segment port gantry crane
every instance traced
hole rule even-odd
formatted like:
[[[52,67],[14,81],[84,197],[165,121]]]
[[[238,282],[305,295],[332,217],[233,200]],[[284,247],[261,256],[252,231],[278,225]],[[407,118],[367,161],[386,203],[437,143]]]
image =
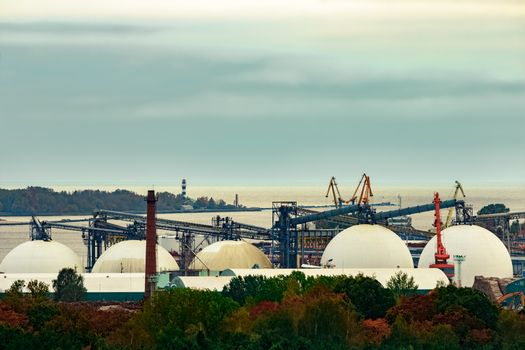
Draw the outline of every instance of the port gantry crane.
[[[342,199],[335,177],[332,176],[329,183],[326,195],[325,197],[328,198],[330,193],[331,192],[332,192],[335,208],[340,208],[343,204],[347,204],[348,202]]]
[[[359,198],[356,205],[369,205],[370,197],[373,197],[373,193],[371,187],[370,177],[365,173],[364,173],[361,178],[353,194],[348,203],[352,203],[352,205],[356,204],[357,196],[358,192],[360,193]]]
[[[362,204],[369,205],[370,197],[374,196],[371,188],[371,184],[369,176],[364,173],[361,178],[352,196],[349,200],[344,200],[341,196],[335,177],[332,177],[329,183],[326,195],[324,197],[328,198],[331,191],[333,198],[334,204],[336,209],[343,206],[343,204],[356,204],[357,197],[359,192],[359,199],[357,202],[358,206]]]
[[[397,209],[388,211],[376,212],[367,201],[361,200],[368,197],[366,187],[361,199],[357,204],[344,205],[335,209],[321,212],[310,212],[301,211],[296,202],[274,202],[272,206],[272,225],[270,229],[239,223],[229,219],[215,218],[212,225],[208,225],[158,218],[156,222],[157,229],[173,232],[180,241],[181,269],[187,269],[195,254],[196,248],[205,241],[245,238],[272,242],[272,255],[275,264],[281,267],[292,268],[299,266],[300,249],[304,248],[299,238],[314,237],[319,234],[334,236],[341,230],[335,229],[321,230],[309,229],[304,225],[309,222],[338,219],[342,216],[352,223],[373,223],[383,224],[390,218],[414,214],[434,210],[435,203]],[[32,239],[51,239],[50,228],[63,229],[82,232],[88,249],[88,257],[87,267],[88,271],[94,264],[96,260],[109,245],[123,239],[143,239],[145,232],[146,220],[145,216],[106,210],[97,210],[91,219],[52,221],[39,221],[35,218],[31,223],[32,231]],[[465,214],[465,202],[453,199],[441,202],[441,208],[456,207],[457,214],[456,223],[460,223],[462,218],[469,219],[470,215]],[[72,225],[73,221],[89,221],[89,226]],[[120,226],[109,221],[129,221],[128,226]],[[194,244],[196,236],[202,237],[203,241],[198,245]],[[366,182],[365,186],[371,185],[369,179],[363,178]],[[345,215],[355,214],[351,217]]]
[[[370,204],[370,197],[373,197],[370,178],[365,172],[361,178],[351,198],[348,200],[343,199],[340,193],[335,177],[332,176],[329,182],[328,188],[325,197],[328,198],[331,192],[332,193],[334,205],[336,209],[343,206],[345,204],[356,204],[356,199],[358,205],[365,204],[363,205],[378,206],[390,206],[394,205],[390,202],[386,202],[374,204]],[[357,198],[359,193],[359,199]]]
[[[447,262],[450,257],[442,241],[441,228],[440,208],[441,202],[438,191],[436,192],[434,197],[435,213],[435,219],[436,235],[437,243],[435,255],[435,264],[430,264],[429,268],[436,268],[440,269],[450,278],[454,277],[454,265]],[[457,199],[453,199],[454,201]]]
[[[462,197],[465,198],[466,196],[460,182],[456,180],[455,183],[455,189],[453,197],[453,199],[457,199],[459,192],[461,192]],[[445,224],[444,223],[443,229],[447,228],[451,225],[453,213],[453,208],[449,208]]]
[[[425,212],[435,210],[435,203],[421,205],[380,212],[376,213],[369,205],[364,203],[358,204],[347,205],[334,209],[321,212],[304,215],[301,216],[296,202],[274,202],[272,212],[272,239],[277,241],[279,253],[279,259],[278,263],[280,267],[291,268],[295,268],[299,266],[299,238],[305,230],[298,229],[298,226],[311,222],[328,219],[351,213],[357,213],[358,222],[374,224],[383,222],[390,218]],[[458,214],[458,218],[467,216],[461,215],[458,213],[464,211],[465,205],[464,201],[452,199],[440,202],[440,207],[445,208],[456,207]]]

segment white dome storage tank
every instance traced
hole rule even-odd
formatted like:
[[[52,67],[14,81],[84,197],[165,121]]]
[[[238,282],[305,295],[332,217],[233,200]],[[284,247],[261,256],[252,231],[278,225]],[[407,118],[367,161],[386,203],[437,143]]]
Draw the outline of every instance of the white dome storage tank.
[[[79,257],[72,249],[61,243],[53,241],[34,240],[23,243],[12,249],[4,258],[0,266],[0,272],[9,273],[57,273],[64,268],[72,268],[79,272],[83,272],[83,266]]]
[[[409,250],[400,237],[392,231],[380,225],[374,225],[364,224],[353,226],[342,231],[333,238],[326,247],[321,258],[321,264],[324,266],[330,266],[336,268],[413,268],[413,261]]]
[[[453,255],[465,255],[465,261],[461,263],[461,285],[469,287],[473,285],[475,276],[493,277],[506,278],[513,277],[512,261],[508,252],[501,240],[491,232],[482,227],[474,225],[457,225],[448,228],[442,231],[442,240],[447,252],[450,256],[449,263],[454,265]],[[434,255],[436,250],[436,237],[434,236],[426,245],[421,254],[418,267],[426,268],[435,261]],[[457,275],[453,280],[457,283]]]
[[[272,268],[272,264],[263,252],[253,245],[243,241],[221,241],[212,244],[206,247],[197,254],[190,266],[192,269],[201,270],[222,271],[231,268]]]
[[[145,262],[146,240],[127,240],[118,243],[112,246],[103,253],[97,260],[92,270],[92,273],[145,273]],[[179,267],[175,260],[167,250],[157,244],[157,271],[172,271],[179,270]]]

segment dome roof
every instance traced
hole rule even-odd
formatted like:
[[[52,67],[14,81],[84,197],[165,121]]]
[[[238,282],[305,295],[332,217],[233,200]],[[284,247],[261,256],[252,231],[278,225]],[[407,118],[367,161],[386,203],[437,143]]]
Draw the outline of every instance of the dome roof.
[[[321,260],[322,265],[330,265],[336,268],[413,268],[413,261],[409,250],[403,241],[392,231],[380,225],[374,225],[365,224],[353,226],[342,231],[333,238],[326,247],[323,253]]]
[[[208,269],[214,271],[222,271],[229,268],[253,268],[256,264],[258,268],[272,268],[272,264],[263,252],[253,245],[249,243],[241,241],[222,241],[211,244],[200,251],[190,266],[192,269],[203,270]]]
[[[100,256],[93,267],[92,273],[141,273],[145,272],[145,262],[146,240],[126,240],[113,245]],[[167,250],[157,244],[157,271],[170,271],[179,270],[179,267],[175,260]]]
[[[494,277],[505,278],[513,276],[512,262],[509,253],[500,239],[491,232],[479,226],[473,225],[457,225],[448,228],[442,231],[442,239],[447,252],[450,256],[449,263],[454,264],[453,255],[466,255],[465,260],[461,266],[461,281],[463,286],[472,286],[474,282],[474,277],[478,275],[486,277]],[[421,254],[418,267],[427,267],[435,261],[434,256],[436,249],[436,237],[433,237],[426,245]]]
[[[54,241],[33,240],[25,242],[12,249],[4,258],[0,266],[0,271],[6,273],[57,273],[63,268],[69,267],[76,269],[77,272],[83,272],[83,265],[78,255],[72,250],[64,244]]]

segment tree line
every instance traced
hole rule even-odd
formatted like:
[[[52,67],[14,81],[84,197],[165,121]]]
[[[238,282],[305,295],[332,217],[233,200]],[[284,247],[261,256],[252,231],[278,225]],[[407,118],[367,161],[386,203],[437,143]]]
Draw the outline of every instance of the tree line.
[[[145,212],[145,207],[144,197],[131,191],[119,189],[112,192],[96,190],[84,190],[69,192],[63,191],[57,192],[50,188],[38,187],[29,187],[25,189],[0,189],[0,213],[11,215],[38,215],[87,214],[96,209],[102,209],[131,212]],[[194,199],[184,197],[180,194],[174,194],[167,192],[159,192],[158,197],[157,210],[163,212],[178,211],[189,208],[196,209],[231,209],[236,207],[228,204],[223,200],[216,200],[206,197],[201,197]]]
[[[502,310],[477,290],[442,285],[425,295],[417,293],[417,285],[401,273],[391,278],[386,289],[375,279],[361,275],[350,277],[309,277],[297,272],[290,275],[269,278],[258,276],[236,277],[221,292],[184,289],[169,289],[155,293],[151,300],[140,304],[123,303],[109,306],[99,303],[59,302],[31,295],[4,298],[0,303],[0,347],[4,349],[34,348],[89,349],[241,349],[249,350],[278,349],[513,349],[525,349],[525,316],[521,313]]]

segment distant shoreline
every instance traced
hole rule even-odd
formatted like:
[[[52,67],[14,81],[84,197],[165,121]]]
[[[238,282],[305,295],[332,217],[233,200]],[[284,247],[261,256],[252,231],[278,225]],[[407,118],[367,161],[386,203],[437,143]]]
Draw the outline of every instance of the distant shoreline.
[[[266,210],[267,208],[252,207],[248,208],[235,208],[213,209],[196,209],[190,210],[168,211],[157,211],[157,214],[178,214],[199,213],[214,212],[212,213],[223,212],[256,212]],[[95,210],[94,211],[82,213],[74,212],[75,213],[67,212],[43,213],[34,213],[30,212],[22,213],[18,213],[0,212],[0,217],[15,217],[38,216],[85,216],[92,215]],[[126,213],[133,214],[146,214],[146,211],[126,211]]]

